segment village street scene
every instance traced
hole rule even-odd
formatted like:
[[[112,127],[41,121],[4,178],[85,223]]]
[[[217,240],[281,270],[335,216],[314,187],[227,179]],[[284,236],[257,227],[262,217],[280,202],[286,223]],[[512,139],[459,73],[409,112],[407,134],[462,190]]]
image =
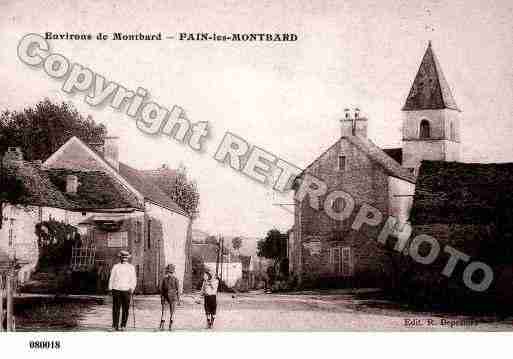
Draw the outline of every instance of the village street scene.
[[[477,54],[472,35],[459,34],[459,42],[425,26],[449,23],[459,8],[434,6],[438,21],[431,18],[431,7],[405,10],[410,15],[420,10],[426,25],[408,35],[402,29],[419,25],[399,17],[390,21],[391,41],[377,40],[361,50],[357,41],[333,43],[323,55],[327,66],[309,63],[310,45],[280,43],[281,48],[244,48],[244,61],[262,50],[280,65],[242,64],[239,51],[227,46],[221,50],[204,45],[180,54],[182,62],[219,61],[217,70],[202,79],[170,61],[169,48],[155,50],[150,40],[138,44],[162,63],[126,59],[138,54],[134,43],[108,51],[104,59],[78,40],[47,36],[48,22],[11,40],[12,72],[39,84],[28,89],[10,89],[0,107],[0,332],[324,331],[509,331],[513,330],[513,162],[511,106],[505,104],[513,90],[504,86],[507,70],[500,57]],[[324,9],[305,21],[328,31],[345,16]],[[496,37],[503,41],[503,11],[512,7],[501,3],[489,17],[502,19],[486,35],[491,44]],[[156,101],[170,101],[163,93],[175,96],[182,105],[159,106]],[[356,13],[385,16],[386,10],[353,9]],[[235,87],[249,78],[255,89],[243,91]],[[481,16],[470,17],[467,32],[481,22]],[[111,95],[99,101],[96,92],[111,88]],[[128,63],[109,63],[120,51]],[[165,86],[180,78],[180,91]],[[485,60],[496,70],[480,72]],[[227,120],[248,112],[252,119]],[[155,93],[155,99],[145,99],[148,87]],[[139,75],[129,61],[145,70]]]

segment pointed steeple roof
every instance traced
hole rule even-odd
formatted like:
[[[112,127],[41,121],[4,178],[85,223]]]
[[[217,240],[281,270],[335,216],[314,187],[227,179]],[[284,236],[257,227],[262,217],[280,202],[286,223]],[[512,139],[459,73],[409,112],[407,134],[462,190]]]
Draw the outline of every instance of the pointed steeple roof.
[[[451,109],[459,111],[449,86],[444,76],[440,65],[434,53],[430,41],[428,47],[425,53],[410,91],[402,110],[405,111],[410,111],[432,109]]]

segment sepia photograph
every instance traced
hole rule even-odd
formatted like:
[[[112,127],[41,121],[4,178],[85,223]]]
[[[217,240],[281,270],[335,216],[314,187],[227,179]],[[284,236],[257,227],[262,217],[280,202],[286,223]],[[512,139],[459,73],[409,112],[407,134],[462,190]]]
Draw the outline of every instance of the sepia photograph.
[[[3,89],[0,104],[0,337],[25,333],[24,350],[60,350],[63,342],[43,333],[77,333],[144,342],[136,333],[164,337],[237,333],[263,333],[420,332],[430,339],[433,332],[512,332],[513,324],[513,122],[513,4],[509,1],[300,0],[296,1],[114,1],[0,0],[0,76]]]

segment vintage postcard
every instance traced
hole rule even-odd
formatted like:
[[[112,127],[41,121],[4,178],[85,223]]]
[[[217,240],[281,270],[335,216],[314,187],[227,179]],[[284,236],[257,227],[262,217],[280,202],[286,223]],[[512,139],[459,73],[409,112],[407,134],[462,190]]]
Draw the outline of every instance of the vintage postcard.
[[[0,99],[0,332],[100,332],[117,338],[134,332],[346,332],[398,332],[511,331],[513,327],[513,129],[513,4],[509,1],[323,1],[58,1],[0,0],[0,76],[3,90]],[[30,349],[58,349],[59,341],[33,340]]]

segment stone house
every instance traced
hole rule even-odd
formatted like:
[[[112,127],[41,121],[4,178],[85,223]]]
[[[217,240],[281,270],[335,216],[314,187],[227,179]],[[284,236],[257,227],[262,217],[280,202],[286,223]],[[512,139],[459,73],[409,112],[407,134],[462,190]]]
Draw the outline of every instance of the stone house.
[[[1,229],[12,234],[0,238],[8,238],[7,244],[0,240],[0,248],[9,248],[16,251],[17,258],[23,258],[27,263],[19,278],[26,280],[37,263],[38,254],[37,239],[34,232],[34,224],[50,220],[60,221],[80,228],[82,244],[73,251],[72,269],[76,271],[87,271],[93,269],[97,274],[100,290],[105,284],[111,267],[117,260],[117,253],[122,249],[128,249],[132,254],[132,263],[136,266],[138,277],[137,291],[145,293],[156,293],[165,266],[170,263],[175,264],[177,274],[186,290],[190,288],[190,267],[187,262],[190,255],[191,220],[184,210],[171,200],[145,172],[134,169],[119,161],[116,138],[106,138],[105,145],[92,147],[74,137],[69,140],[43,163],[34,164],[23,161],[22,154],[18,151],[14,167],[17,175],[28,190],[29,195],[25,200],[24,212],[17,209],[21,206],[6,205],[4,209],[4,223],[10,223]]]
[[[111,178],[103,173],[95,171],[85,172],[64,170],[50,170],[43,168],[40,162],[29,162],[23,161],[23,154],[19,148],[10,148],[2,160],[4,175],[17,180],[21,186],[21,194],[16,200],[16,204],[4,203],[3,208],[3,218],[1,231],[0,251],[12,258],[16,258],[23,265],[20,271],[20,281],[25,281],[36,266],[39,256],[38,238],[36,232],[36,226],[42,222],[59,221],[77,226],[84,216],[102,211],[108,213],[130,213],[138,210],[142,211],[133,197]]]
[[[328,285],[371,285],[378,282],[383,273],[387,271],[387,254],[371,238],[377,238],[373,228],[360,231],[355,231],[350,228],[354,215],[343,222],[331,218],[324,211],[311,208],[308,201],[296,202],[295,209],[294,242],[295,246],[292,261],[293,274],[297,275],[299,283],[315,285],[321,281]],[[356,208],[365,203],[374,206],[382,213],[404,219],[411,198],[407,194],[413,194],[414,178],[412,174],[365,137],[366,133],[360,130],[357,135],[352,135],[348,126],[343,126],[343,136],[335,144],[304,170],[303,174],[309,174],[323,180],[328,185],[328,192],[341,190],[352,195]],[[339,205],[333,202],[332,206]]]
[[[368,120],[356,113],[352,118],[348,112],[341,122],[341,137],[323,153],[297,177],[294,188],[297,194],[299,185],[306,175],[311,175],[327,184],[327,193],[337,190],[345,191],[354,199],[355,209],[352,216],[342,221],[334,220],[323,211],[311,208],[307,197],[301,202],[295,200],[294,228],[289,239],[289,266],[300,284],[316,286],[322,285],[345,286],[380,285],[390,272],[390,256],[372,238],[377,238],[378,228],[366,227],[358,231],[350,229],[358,210],[364,203],[373,206],[385,217],[394,216],[400,224],[407,224],[415,190],[416,176],[422,160],[459,161],[460,130],[459,111],[432,47],[429,43],[402,110],[403,116],[403,148],[380,149],[367,136]],[[344,202],[335,201],[327,205],[333,209],[343,208]]]

